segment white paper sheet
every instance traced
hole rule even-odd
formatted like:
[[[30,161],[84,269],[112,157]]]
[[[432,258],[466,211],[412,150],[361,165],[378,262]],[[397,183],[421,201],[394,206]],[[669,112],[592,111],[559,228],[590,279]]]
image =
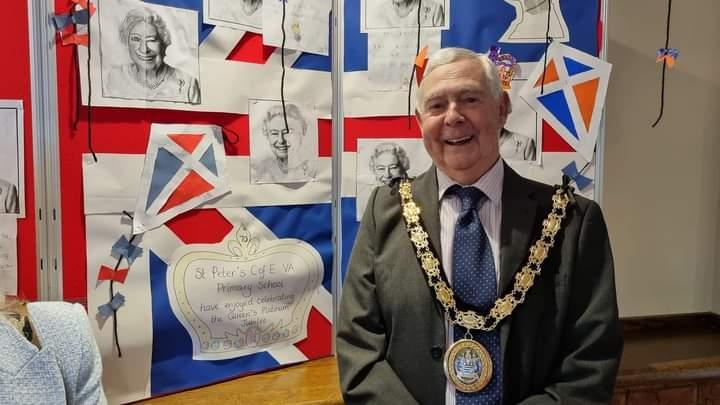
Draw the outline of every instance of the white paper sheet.
[[[332,164],[330,157],[317,158],[318,173],[315,181],[299,184],[250,184],[250,158],[243,156],[228,156],[227,161],[227,171],[232,192],[219,199],[207,202],[203,207],[208,208],[220,208],[280,205],[295,205],[331,202]],[[84,209],[86,214],[120,213],[124,210],[129,212],[134,210],[137,196],[140,188],[140,179],[145,159],[145,155],[111,154],[97,154],[98,162],[94,162],[92,155],[84,154],[83,162]],[[124,173],[118,177],[116,173]]]
[[[274,100],[250,100],[249,112],[250,126],[250,184],[297,183],[313,182],[317,175],[318,142],[316,113],[312,107],[286,100],[284,112],[282,102]],[[284,113],[287,117],[287,129],[285,126]]]
[[[405,0],[401,1],[383,0],[361,0],[360,32],[385,31],[417,30],[419,13],[421,30],[435,30],[448,29],[450,25],[450,17],[449,13],[451,0],[422,0],[422,4],[419,0]],[[421,9],[417,9],[421,3]]]
[[[99,25],[100,41],[99,55],[103,97],[148,101],[159,101],[184,104],[200,104],[202,97],[199,80],[200,75],[198,50],[199,44],[197,11],[156,5],[135,0],[104,0],[98,6],[97,20]]]
[[[111,258],[111,248],[120,235],[129,235],[133,226],[130,219],[120,214],[111,215],[85,215],[86,232],[87,276],[87,303],[91,326],[102,357],[103,369],[103,386],[110,404],[127,403],[150,397],[150,371],[152,355],[152,325],[150,281],[147,251],[133,263],[124,284],[114,283],[114,292],[123,294],[126,303],[118,309],[117,321],[118,329],[118,338],[122,351],[122,358],[116,352],[112,318],[100,323],[97,317],[98,307],[109,301],[109,281],[98,284],[97,279],[100,265],[113,266],[117,259]],[[144,234],[134,240],[134,244],[145,248]]]
[[[234,49],[245,34],[245,31],[237,30],[220,26],[216,26],[202,44],[199,51],[200,58],[225,60]]]
[[[508,139],[501,137],[500,153],[503,158],[509,161],[517,160],[528,162],[533,162],[539,165],[542,163],[542,120],[539,114],[531,108],[526,101],[519,96],[519,92],[528,79],[516,74],[516,76],[511,82],[511,88],[508,92],[511,102],[512,110],[504,127],[514,135]],[[518,136],[528,144],[534,145],[534,159],[530,154],[527,148],[523,149],[524,141],[517,141]],[[530,138],[525,139],[521,137]]]
[[[17,296],[17,291],[18,268],[17,265],[17,220],[15,216],[7,215],[2,215],[0,218],[0,296],[8,295]]]
[[[14,217],[25,218],[24,150],[24,133],[23,104],[22,100],[0,100],[0,216],[10,215]]]
[[[248,99],[275,99],[279,97],[280,78],[282,73],[278,58],[272,57],[266,64],[244,63],[226,59],[219,54],[229,54],[240,39],[242,31],[230,32],[235,30],[220,27],[211,32],[200,46],[201,57],[199,61],[201,104],[194,104],[157,100],[130,99],[106,97],[99,91],[92,91],[92,106],[99,106],[133,108],[163,109],[247,114]],[[314,105],[321,118],[329,118],[331,114],[332,89],[329,72],[305,69],[291,69],[286,69],[285,86],[285,97],[289,99],[302,100],[308,104]],[[100,40],[91,41],[92,54],[89,77],[86,69],[80,69],[82,104],[88,105],[88,77],[91,81],[93,89],[102,88],[102,72],[100,60]],[[92,38],[100,38],[99,19],[92,18],[90,22]],[[81,66],[86,66],[88,54],[86,47],[78,47],[78,58]],[[228,91],[228,83],[232,83],[234,88],[242,91]],[[286,67],[292,62],[290,57],[286,62]],[[235,38],[235,44],[230,45]],[[206,47],[212,48],[206,51]]]
[[[418,48],[416,32],[404,31],[400,32],[368,32],[368,79],[372,85],[371,89],[377,91],[393,91],[404,90],[406,95],[411,80],[416,80],[412,75],[416,54]],[[441,37],[440,31],[421,31],[419,50],[428,45],[428,55],[440,49]]]
[[[285,6],[285,48],[323,55],[329,55],[329,15],[332,4],[331,0],[285,0],[283,1],[264,1],[262,6],[263,20],[263,40],[265,44],[280,47],[282,43],[282,25],[283,3]]]
[[[261,8],[263,0],[203,0],[203,19],[205,23],[218,26],[260,33],[262,32],[262,15]]]
[[[562,169],[571,162],[575,161],[579,171],[587,163],[579,153],[571,152],[543,152],[543,163],[541,169],[537,166],[517,161],[511,161],[507,163],[522,176],[550,185],[555,185],[562,184]],[[578,190],[576,185],[573,182],[572,186],[576,188],[575,192],[589,199],[594,199],[594,184],[593,184],[582,190]],[[595,162],[593,160],[583,173],[584,176],[590,178],[594,182],[595,176]]]
[[[546,1],[530,0],[504,0],[515,8],[515,18],[510,24],[508,28],[499,41],[501,43],[545,43],[547,34],[556,41],[563,42],[568,42],[570,39],[570,34],[560,6],[560,0],[550,0]],[[549,34],[548,31],[548,21],[549,23]]]
[[[390,138],[372,139],[364,138],[358,140],[356,183],[357,187],[356,220],[360,220],[364,212],[370,192],[376,187],[385,184],[390,184],[392,178],[406,175],[415,177],[424,172],[431,166],[432,162],[424,147],[422,139],[412,139]]]

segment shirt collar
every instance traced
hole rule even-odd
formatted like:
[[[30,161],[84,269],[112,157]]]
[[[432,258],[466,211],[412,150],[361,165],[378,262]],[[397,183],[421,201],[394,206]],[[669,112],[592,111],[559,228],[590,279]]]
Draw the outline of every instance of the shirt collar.
[[[488,198],[491,203],[496,206],[501,203],[502,193],[502,186],[504,178],[504,165],[502,159],[498,159],[494,165],[474,183],[470,185],[480,189]],[[440,169],[436,168],[438,183],[438,200],[442,200],[443,196],[448,188],[458,183],[452,179]]]

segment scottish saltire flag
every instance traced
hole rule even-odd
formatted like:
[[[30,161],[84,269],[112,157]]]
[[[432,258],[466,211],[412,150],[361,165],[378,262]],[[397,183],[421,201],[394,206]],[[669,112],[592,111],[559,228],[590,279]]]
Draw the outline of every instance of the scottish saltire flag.
[[[222,133],[219,127],[204,125],[173,125],[153,124],[143,170],[139,192],[137,196],[133,225],[133,233],[138,234],[162,225],[168,220],[201,204],[230,192],[225,169],[225,151],[223,143]]]
[[[559,135],[588,161],[592,159],[597,138],[611,70],[611,64],[591,55],[554,41],[548,48],[546,64],[538,63],[519,95],[551,125]]]

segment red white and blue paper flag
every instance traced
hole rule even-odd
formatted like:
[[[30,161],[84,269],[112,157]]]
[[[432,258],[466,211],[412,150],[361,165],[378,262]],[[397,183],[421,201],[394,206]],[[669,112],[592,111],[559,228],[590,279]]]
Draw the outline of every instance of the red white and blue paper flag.
[[[597,138],[611,69],[611,64],[591,55],[554,41],[548,48],[546,65],[539,63],[520,92],[520,96],[551,125],[560,136],[587,160],[592,159]]]
[[[140,188],[137,198],[133,226],[133,234],[142,233],[161,225],[170,219],[230,191],[225,170],[225,153],[221,129],[217,126],[199,125],[171,125],[153,124],[142,175]]]
[[[232,173],[233,193],[178,216],[166,223],[143,234],[133,242],[145,250],[134,263],[123,284],[115,283],[115,289],[127,298],[117,321],[122,357],[117,355],[112,323],[91,322],[103,358],[105,391],[111,403],[126,403],[218,382],[291,364],[331,355],[333,310],[331,284],[333,277],[332,206],[330,202],[329,179],[310,183],[311,192],[293,194],[291,204],[280,200],[279,185],[248,185],[248,158],[243,156],[228,156],[228,172]],[[129,193],[134,195],[139,182],[124,186],[107,177],[124,169],[129,173],[141,173],[144,159],[137,155],[100,155],[98,164],[87,155],[85,170],[86,209],[95,213],[86,215],[88,306],[95,308],[108,302],[107,290],[96,286],[97,270],[108,261],[108,249],[129,226],[119,211],[132,209],[134,201],[123,197]],[[300,323],[294,320],[285,327],[269,330],[267,325],[286,321],[290,302],[298,312]],[[204,320],[215,334],[213,339],[207,341],[191,324],[198,319]],[[184,254],[193,254],[192,266],[180,284],[175,282],[183,271],[179,263]],[[176,309],[183,306],[182,290],[188,293],[187,305],[198,310],[197,317]],[[283,204],[269,205],[264,201],[271,197]],[[231,201],[244,193],[241,203]],[[278,270],[290,276],[278,277]],[[319,269],[321,273],[319,284],[316,278]],[[323,265],[317,264],[318,253]],[[98,211],[103,205],[107,211]]]
[[[309,204],[294,206],[210,209],[196,210],[184,222],[174,221],[143,235],[143,242],[153,246],[149,248],[148,265],[152,307],[152,360],[150,374],[151,395],[159,395],[225,380],[236,376],[270,369],[329,355],[332,341],[332,297],[331,293],[332,261],[331,224],[325,220],[331,215],[331,204]],[[218,243],[197,243],[212,239]]]

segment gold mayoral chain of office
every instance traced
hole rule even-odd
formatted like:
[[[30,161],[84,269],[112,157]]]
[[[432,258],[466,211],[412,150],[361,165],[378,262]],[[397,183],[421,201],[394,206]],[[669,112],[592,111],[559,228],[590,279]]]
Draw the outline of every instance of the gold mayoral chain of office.
[[[451,383],[460,391],[468,393],[481,391],[492,379],[492,360],[486,348],[477,341],[472,339],[471,330],[491,331],[521,303],[524,302],[527,291],[534,285],[535,277],[541,274],[541,266],[554,244],[556,234],[561,228],[562,221],[565,217],[567,205],[571,199],[570,190],[565,187],[558,187],[552,198],[554,207],[543,222],[542,235],[530,248],[528,260],[519,272],[515,274],[515,281],[512,291],[496,301],[488,314],[482,315],[472,310],[459,310],[453,291],[445,280],[439,261],[431,247],[428,236],[420,220],[420,208],[413,199],[411,182],[407,179],[402,179],[399,188],[404,218],[408,234],[415,248],[417,258],[425,274],[429,287],[434,290],[436,299],[440,302],[451,321],[467,330],[465,337],[454,342],[446,352],[444,362],[445,373]]]
[[[400,184],[399,189],[407,231],[412,242],[415,247],[417,257],[425,273],[428,284],[434,291],[436,299],[441,303],[453,323],[470,330],[492,331],[502,320],[512,313],[516,306],[524,301],[527,291],[533,286],[535,279],[541,272],[541,266],[554,244],[556,235],[561,228],[562,221],[565,217],[567,208],[570,198],[565,188],[559,187],[553,196],[553,208],[543,223],[542,236],[530,247],[528,261],[515,276],[515,282],[512,291],[497,300],[487,315],[481,315],[472,310],[458,310],[453,291],[441,275],[440,262],[430,247],[428,234],[423,227],[420,220],[421,208],[413,201],[411,182],[405,178]]]

